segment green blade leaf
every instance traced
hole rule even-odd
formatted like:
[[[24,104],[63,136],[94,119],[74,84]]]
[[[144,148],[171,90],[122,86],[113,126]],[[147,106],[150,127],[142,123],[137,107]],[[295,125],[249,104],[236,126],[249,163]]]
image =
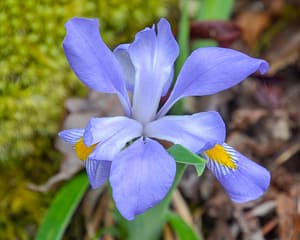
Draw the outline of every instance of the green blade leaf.
[[[197,18],[199,20],[228,20],[231,14],[234,2],[234,0],[221,0],[223,1],[217,0],[201,0],[200,2],[200,6]]]
[[[181,11],[181,17],[179,23],[179,31],[177,37],[178,43],[180,48],[180,52],[175,64],[175,78],[177,77],[182,67],[190,52],[189,45],[189,36],[190,32],[189,21],[189,17],[187,9],[187,1],[184,1],[183,4]]]
[[[88,181],[87,177],[85,173],[81,173],[68,182],[59,190],[50,206],[38,231],[37,235],[35,239],[38,240],[57,240],[61,239],[64,232],[73,214],[81,200],[88,187]]]
[[[179,216],[178,215],[171,212],[168,212],[167,217],[167,221],[169,222],[177,236],[179,240],[200,240],[200,238],[190,226]]]

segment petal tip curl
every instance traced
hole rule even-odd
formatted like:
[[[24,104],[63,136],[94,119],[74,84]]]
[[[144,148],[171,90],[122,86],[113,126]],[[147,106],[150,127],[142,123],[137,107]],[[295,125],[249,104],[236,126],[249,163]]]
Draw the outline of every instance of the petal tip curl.
[[[261,74],[265,74],[269,69],[270,68],[269,63],[263,60],[261,60],[261,62],[258,68],[258,69]]]

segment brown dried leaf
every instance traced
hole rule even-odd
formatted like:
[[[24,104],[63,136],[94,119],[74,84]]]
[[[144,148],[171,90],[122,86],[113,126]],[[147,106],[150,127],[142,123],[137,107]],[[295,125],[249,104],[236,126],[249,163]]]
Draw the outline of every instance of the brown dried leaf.
[[[234,23],[229,21],[195,21],[191,23],[190,30],[190,35],[191,39],[195,39],[202,38],[207,39],[207,38],[216,40],[219,44],[220,46],[227,47],[231,45],[233,41],[234,41],[239,38],[240,34],[240,30],[238,26]]]
[[[232,121],[230,127],[234,129],[240,129],[240,130],[248,128],[250,124],[251,125],[257,123],[259,120],[266,116],[267,116],[268,112],[266,109],[258,108],[240,108],[233,112]]]
[[[282,141],[274,139],[266,139],[266,141],[259,141],[248,136],[240,132],[236,131],[235,131],[231,133],[230,133],[227,140],[227,143],[232,146],[236,149],[249,157],[250,157],[254,152],[257,157],[263,158],[270,155],[274,154],[274,151],[278,151],[283,148]],[[267,133],[262,133],[265,134]]]
[[[292,235],[293,235],[294,225],[293,221],[294,215],[296,211],[296,205],[294,199],[289,196],[285,194],[278,194],[277,197],[277,211],[279,222],[279,235],[281,240],[291,239]]]
[[[298,22],[294,24],[289,24],[284,30],[278,33],[276,37],[272,41],[270,47],[268,48],[262,57],[270,62],[270,67],[269,74],[273,74],[284,68],[294,62],[299,58],[300,48],[300,33],[299,24]]]
[[[257,217],[261,217],[264,216],[268,214],[275,209],[276,205],[276,201],[274,200],[269,200],[271,201],[267,201],[254,207],[249,214],[250,215]]]
[[[271,14],[275,16],[279,16],[283,11],[285,3],[285,0],[265,0],[263,1],[266,6],[266,7],[270,13]]]
[[[106,199],[106,200],[108,199],[104,196],[105,194],[105,188],[103,185],[103,187],[93,190],[89,190],[86,195],[83,201],[82,208],[82,212],[83,212],[85,227],[86,231],[87,239],[91,239],[95,234],[100,224],[99,216],[101,220],[102,217],[103,219],[103,212],[105,212],[101,210],[102,205],[102,197]],[[100,215],[99,211],[101,211]],[[95,216],[97,217],[95,220]],[[96,214],[97,211],[97,216]]]
[[[232,234],[229,227],[225,221],[218,219],[217,218],[216,225],[213,232],[207,239],[210,240],[234,240],[236,239]]]
[[[190,212],[189,208],[186,202],[179,191],[180,190],[176,190],[173,192],[172,199],[172,204],[174,208],[174,209],[177,213],[188,225],[194,229],[196,229],[193,222],[192,216]]]
[[[244,11],[246,12],[242,12],[237,16],[236,23],[241,29],[242,31],[242,40],[251,48],[255,46],[261,34],[271,23],[271,17],[269,13],[270,12],[262,11]]]
[[[270,232],[278,225],[278,218],[273,218],[264,225],[261,230],[263,236],[267,235]]]
[[[270,109],[273,109],[281,107],[285,104],[285,96],[283,90],[281,86],[272,85],[267,83],[264,81],[257,83],[256,88],[255,96],[258,101],[261,105]]]
[[[175,235],[172,230],[171,226],[169,224],[165,224],[163,231],[164,239],[165,240],[177,240],[176,236]]]

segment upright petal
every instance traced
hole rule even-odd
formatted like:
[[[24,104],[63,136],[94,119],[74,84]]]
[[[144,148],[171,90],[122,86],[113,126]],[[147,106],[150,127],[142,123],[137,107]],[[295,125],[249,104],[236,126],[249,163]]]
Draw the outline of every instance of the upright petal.
[[[95,189],[99,187],[105,183],[108,180],[110,172],[111,165],[111,161],[99,160],[92,159],[88,159],[85,163],[86,170],[89,180],[90,184],[93,189]]]
[[[169,190],[173,182],[176,171],[176,165],[174,160],[160,144],[150,139],[144,139],[140,138],[127,148],[120,153],[112,162],[110,178],[110,182],[112,187],[112,192],[114,200],[119,211],[126,219],[131,220],[138,214],[141,214],[161,201],[165,196]]]
[[[166,19],[161,19],[157,27],[157,35],[154,28],[147,28],[137,34],[133,43],[129,47],[128,52],[135,69],[135,81],[133,99],[133,117],[143,123],[149,122],[155,118],[160,99],[163,93],[165,86],[170,83],[170,77],[173,73],[173,64],[179,53],[179,49],[176,41],[171,31],[170,26]]]
[[[114,93],[118,95],[122,105],[126,114],[130,116],[130,101],[126,90],[125,81],[122,75],[122,70],[117,60],[102,40],[99,31],[98,19],[73,18],[67,22],[65,26],[67,31],[67,34],[63,42],[63,45],[66,56],[71,67],[81,81],[90,88],[96,91],[108,93]]]
[[[268,70],[269,66],[267,62],[261,59],[253,58],[243,53],[231,49],[215,47],[209,47],[205,48],[200,48],[194,51],[188,58],[182,68],[170,97],[156,116],[160,117],[167,113],[174,103],[180,99],[187,96],[200,96],[213,94],[231,87],[237,84],[254,72],[259,71],[263,74]]]
[[[130,44],[121,44],[115,48],[113,52],[115,56],[119,62],[122,67],[124,76],[125,76],[127,90],[131,92],[133,92],[135,80],[135,69],[132,62],[128,52],[128,47],[129,49]]]
[[[225,126],[223,121],[219,113],[211,111],[213,112],[204,112],[191,115],[181,116],[166,116],[152,122],[148,123],[145,127],[144,132],[145,136],[169,141],[175,144],[180,144],[194,152],[206,151],[205,150],[213,147],[217,143],[223,143],[225,139]]]
[[[112,160],[117,153],[124,147],[125,147],[126,143],[142,135],[142,125],[138,122],[132,119],[125,117],[107,117],[105,118],[92,118],[87,125],[84,135],[84,140],[86,145],[90,146],[93,144],[98,143],[96,147],[93,152],[88,157],[94,159],[99,159]]]
[[[69,130],[64,130],[58,133],[59,137],[63,139],[66,142],[74,146],[80,139],[83,135],[84,133],[84,129],[67,129]]]
[[[205,153],[208,160],[207,166],[212,172],[223,186],[225,190],[231,199],[235,202],[241,203],[250,201],[258,198],[266,191],[269,186],[270,182],[270,173],[266,169],[252,161],[226,144],[221,145],[216,145],[216,147],[206,152]]]

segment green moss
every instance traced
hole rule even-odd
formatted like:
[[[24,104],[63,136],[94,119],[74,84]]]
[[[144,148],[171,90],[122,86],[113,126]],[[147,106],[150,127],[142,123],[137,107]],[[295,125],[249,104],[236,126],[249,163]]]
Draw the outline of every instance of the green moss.
[[[52,140],[59,129],[61,117],[64,110],[62,102],[67,96],[72,95],[84,94],[86,90],[70,70],[62,50],[61,43],[65,35],[64,24],[72,16],[99,17],[104,40],[113,46],[121,42],[126,42],[132,40],[134,33],[154,21],[159,17],[167,15],[167,8],[173,1],[153,1],[133,0],[121,1],[117,0],[105,1],[101,0],[95,1],[80,0],[76,1],[26,1],[8,0],[0,2],[0,9],[4,10],[0,16],[0,50],[0,99],[1,103],[0,110],[1,131],[0,140],[0,161],[8,160],[12,163],[32,155],[39,156],[44,153],[46,149],[37,149],[37,142]]]

